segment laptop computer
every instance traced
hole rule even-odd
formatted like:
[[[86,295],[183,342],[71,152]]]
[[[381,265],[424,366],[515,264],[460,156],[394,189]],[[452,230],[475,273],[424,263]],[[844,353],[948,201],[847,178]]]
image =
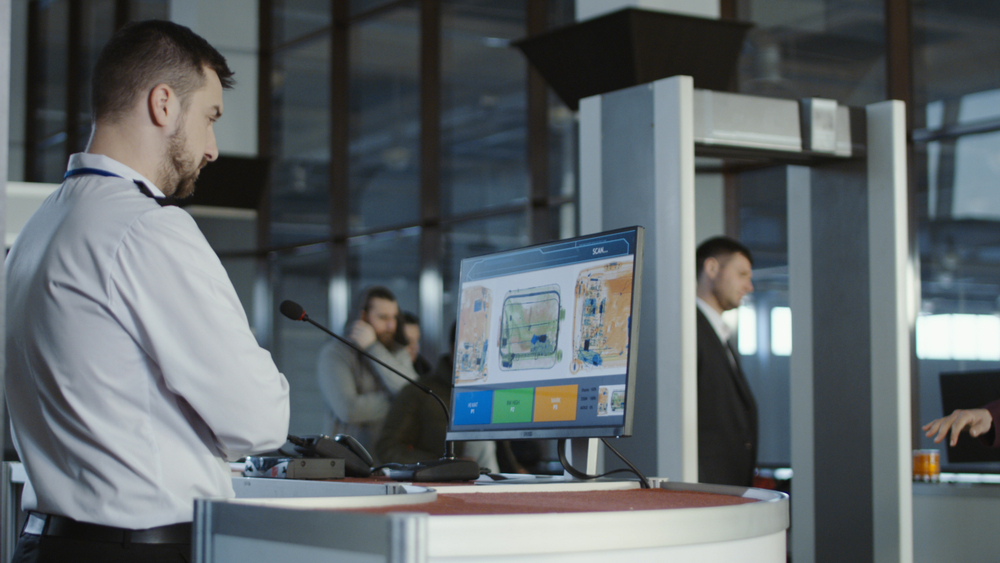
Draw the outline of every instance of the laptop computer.
[[[978,408],[988,403],[1000,398],[1000,370],[988,370],[965,372],[944,372],[939,375],[943,413],[947,415],[958,409]],[[946,472],[979,472],[1000,473],[1000,448],[991,448],[983,445],[980,440],[963,433],[954,447],[947,446],[946,461],[941,469]]]

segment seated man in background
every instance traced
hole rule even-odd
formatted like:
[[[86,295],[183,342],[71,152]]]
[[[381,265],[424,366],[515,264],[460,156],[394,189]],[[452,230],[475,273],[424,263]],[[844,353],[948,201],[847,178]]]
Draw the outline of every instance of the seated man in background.
[[[434,368],[427,359],[420,355],[420,350],[421,330],[419,316],[404,310],[401,314],[403,333],[407,343],[407,348],[415,371],[420,377],[424,377],[432,372]]]
[[[337,340],[332,340],[320,350],[317,366],[318,383],[330,418],[326,428],[330,434],[347,434],[352,436],[368,449],[376,444],[392,398],[408,383],[401,377]],[[358,347],[413,379],[417,377],[398,323],[399,309],[395,296],[386,287],[376,286],[364,292],[359,313],[346,329],[347,337]]]
[[[407,385],[393,400],[380,437],[375,447],[375,453],[382,463],[410,463],[440,459],[445,455],[445,440],[448,422],[444,411],[434,398],[415,386]],[[435,370],[420,379],[420,383],[430,389],[447,405],[451,404],[453,369],[452,352],[441,356]],[[457,442],[455,450],[456,456],[477,461],[481,467],[486,468],[495,473],[499,471],[496,454],[496,443],[491,441],[478,442]],[[451,349],[454,349],[454,326],[452,330]]]

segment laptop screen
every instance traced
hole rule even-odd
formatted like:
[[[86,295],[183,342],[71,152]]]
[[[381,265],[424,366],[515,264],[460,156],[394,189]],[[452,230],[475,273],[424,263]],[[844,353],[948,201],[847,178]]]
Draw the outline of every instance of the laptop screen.
[[[988,371],[958,372],[946,372],[939,375],[943,412],[946,416],[957,409],[979,408],[988,403],[1000,398],[1000,370],[990,370]],[[988,463],[989,467],[968,467],[971,471],[995,470],[1000,471],[1000,448],[991,448],[984,445],[978,439],[963,433],[955,447],[948,446],[946,459],[948,464],[967,463]]]

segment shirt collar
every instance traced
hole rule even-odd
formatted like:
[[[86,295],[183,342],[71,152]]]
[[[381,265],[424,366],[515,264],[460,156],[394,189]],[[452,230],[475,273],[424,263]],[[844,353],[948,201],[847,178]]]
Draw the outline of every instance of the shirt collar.
[[[159,197],[165,197],[162,191],[152,182],[131,168],[105,155],[88,153],[76,153],[70,156],[67,170],[69,171],[80,168],[94,168],[110,172],[132,181],[139,181],[146,185],[154,196]]]
[[[723,320],[721,314],[719,313],[700,297],[696,297],[696,302],[698,307],[710,323],[718,336],[721,342],[726,343],[729,339],[731,335],[730,329]]]

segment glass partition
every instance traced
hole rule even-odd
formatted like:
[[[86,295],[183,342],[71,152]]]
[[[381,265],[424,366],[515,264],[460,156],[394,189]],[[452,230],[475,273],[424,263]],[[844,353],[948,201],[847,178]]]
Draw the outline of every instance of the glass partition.
[[[927,2],[913,4],[913,62],[914,84],[912,113],[914,162],[911,168],[917,196],[915,203],[919,224],[918,244],[921,270],[921,309],[916,332],[916,356],[919,368],[919,419],[925,421],[942,415],[939,380],[940,372],[1000,369],[1000,212],[1000,158],[1000,41],[993,32],[1000,23],[1000,6],[988,0],[973,0],[959,3]],[[931,440],[920,434],[920,447],[935,447]],[[998,397],[982,397],[983,404]]]
[[[507,44],[526,35],[524,2],[505,2],[488,6],[473,0],[445,0],[442,4],[442,107],[441,124],[442,146],[442,212],[446,215],[457,215],[526,200],[529,192],[527,160],[527,64],[522,54]]]
[[[352,26],[350,32],[350,105],[349,228],[352,233],[416,223],[420,218],[420,13],[417,6],[405,4],[397,8],[381,12]]]
[[[885,99],[886,85],[885,54],[885,7],[883,3],[866,0],[743,0],[738,3],[738,16],[757,25],[749,33],[739,63],[739,89],[741,93],[792,99],[818,97],[834,99],[845,105],[860,106]]]
[[[273,54],[272,85],[272,128],[271,133],[273,157],[270,186],[271,204],[271,244],[280,246],[320,240],[330,236],[329,162],[330,158],[330,41],[329,34],[298,42]]]

